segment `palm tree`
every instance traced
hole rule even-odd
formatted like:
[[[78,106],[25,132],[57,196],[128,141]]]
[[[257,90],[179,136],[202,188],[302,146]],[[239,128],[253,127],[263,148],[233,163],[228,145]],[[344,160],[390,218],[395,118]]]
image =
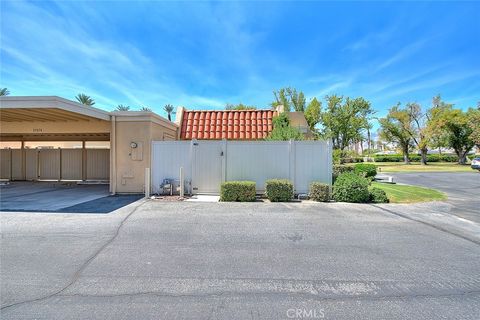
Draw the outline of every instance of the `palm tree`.
[[[167,114],[169,122],[170,120],[171,122],[171,115],[176,113],[172,110],[174,110],[174,106],[170,104],[168,104],[164,106],[164,110]]]
[[[10,91],[6,88],[1,88],[0,91],[0,96],[6,96],[10,94]]]
[[[95,101],[89,96],[85,94],[81,93],[80,93],[75,97],[78,102],[84,105],[89,106],[93,106],[95,103]]]
[[[130,106],[126,106],[121,104],[116,107],[116,111],[128,111],[130,110]]]
[[[152,109],[148,107],[144,106],[145,107],[141,107],[140,111],[152,112]]]

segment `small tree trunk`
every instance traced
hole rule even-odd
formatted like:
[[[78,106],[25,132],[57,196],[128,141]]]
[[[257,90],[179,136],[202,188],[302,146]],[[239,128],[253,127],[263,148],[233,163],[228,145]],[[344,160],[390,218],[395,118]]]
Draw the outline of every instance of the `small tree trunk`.
[[[459,160],[458,158],[458,163],[461,165],[465,165],[466,163],[466,157],[467,151],[463,152],[464,151],[455,152],[457,153]]]
[[[442,153],[442,149],[443,148],[439,147],[439,155],[443,154]]]
[[[370,156],[371,150],[370,152],[371,148],[371,138],[370,131],[368,128],[367,133],[368,144],[367,142],[368,149],[368,153]]]
[[[406,149],[405,147],[403,151],[404,163],[406,164],[410,164],[409,154],[408,151],[408,146]]]
[[[428,149],[424,148],[420,150],[421,152],[421,164],[423,165],[427,165],[427,155]]]

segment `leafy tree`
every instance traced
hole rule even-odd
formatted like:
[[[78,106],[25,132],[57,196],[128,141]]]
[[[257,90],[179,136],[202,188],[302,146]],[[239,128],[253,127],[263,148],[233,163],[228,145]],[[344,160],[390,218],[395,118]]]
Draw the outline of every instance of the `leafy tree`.
[[[148,107],[144,106],[142,107],[141,107],[140,111],[152,112],[152,109]]]
[[[326,97],[327,103],[327,107],[325,111],[321,113],[321,125],[322,123],[321,134],[323,137],[332,139],[334,149],[339,149],[343,153],[346,148],[352,143],[360,140],[363,132],[367,127],[369,123],[369,118],[373,113],[370,102],[361,97],[352,99],[348,98],[344,99],[343,96],[332,95]]]
[[[432,100],[432,107],[428,110],[427,115],[429,119],[427,129],[430,136],[430,146],[433,148],[438,148],[440,153],[442,148],[448,148],[448,137],[445,131],[442,127],[437,126],[435,121],[432,120],[437,118],[439,114],[453,107],[453,104],[446,103],[442,100],[440,95],[436,95]]]
[[[6,88],[1,88],[0,91],[0,96],[8,96],[10,93],[10,91]]]
[[[291,109],[290,102],[288,98],[287,99],[286,90],[283,88],[277,91],[273,91],[274,97],[275,99],[276,100],[271,103],[272,108],[274,108],[282,104],[285,109],[285,111],[290,111]]]
[[[130,110],[130,106],[126,106],[121,104],[116,107],[116,111],[128,111]]]
[[[296,88],[286,87],[288,88],[283,88],[277,91],[273,91],[275,101],[272,102],[271,105],[274,108],[279,105],[283,105],[286,111],[290,111],[293,106],[294,111],[298,111],[303,112],[305,109],[306,100],[303,92],[301,91],[297,92]]]
[[[227,103],[225,107],[225,110],[256,110],[256,108],[255,106],[251,106],[245,105],[242,103],[237,104],[233,104]]]
[[[434,110],[432,120],[432,126],[443,132],[448,142],[448,146],[453,149],[457,155],[459,160],[459,164],[466,164],[466,154],[472,149],[475,144],[474,140],[472,138],[472,134],[474,130],[469,124],[469,113],[458,109],[454,109],[452,105],[446,105],[442,108]]]
[[[303,140],[303,134],[296,128],[291,126],[289,118],[287,113],[281,113],[273,118],[273,129],[270,133],[266,140],[276,140],[287,141],[292,139],[295,140]]]
[[[171,115],[176,113],[174,111],[174,106],[170,104],[168,104],[164,106],[164,110],[167,114],[169,122],[170,120],[171,122]]]
[[[307,122],[311,130],[313,131],[315,130],[315,126],[320,122],[321,116],[321,102],[320,102],[314,97],[310,102],[305,110],[304,114]]]
[[[428,147],[430,143],[430,136],[428,128],[429,121],[427,113],[423,113],[421,106],[417,103],[407,103],[406,110],[408,114],[408,118],[406,120],[409,122],[404,123],[405,129],[409,134],[412,140],[417,147],[421,154],[421,165],[427,165],[427,159]]]
[[[404,161],[406,164],[410,163],[409,155],[409,151],[412,144],[412,140],[411,135],[405,128],[407,123],[410,123],[408,111],[400,108],[400,104],[397,104],[397,106],[392,107],[385,118],[380,118],[379,121],[381,127],[380,132],[380,137],[384,140],[398,145],[401,149],[404,157]]]
[[[480,102],[477,108],[478,109],[470,108],[467,113],[468,115],[468,124],[472,131],[471,135],[470,136],[471,140],[474,142],[478,149],[480,149]]]

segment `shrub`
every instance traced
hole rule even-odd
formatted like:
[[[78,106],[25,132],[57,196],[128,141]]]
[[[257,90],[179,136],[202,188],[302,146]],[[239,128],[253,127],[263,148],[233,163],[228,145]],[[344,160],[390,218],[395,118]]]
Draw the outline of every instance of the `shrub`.
[[[266,181],[266,185],[265,187],[266,191],[266,195],[269,200],[273,202],[283,202],[290,201],[294,195],[292,182],[286,179],[271,179]]]
[[[370,202],[377,203],[387,203],[390,201],[389,200],[384,190],[375,187],[371,187],[370,189],[369,187],[370,201]]]
[[[310,184],[309,197],[309,198],[315,201],[324,202],[326,202],[330,200],[330,187],[328,184],[317,182],[313,182]]]
[[[229,181],[221,184],[220,197],[220,201],[238,201],[242,202],[255,201],[256,199],[256,183],[252,181]]]
[[[343,163],[360,163],[364,162],[364,158],[362,157],[350,157],[346,158],[342,158],[341,161]]]
[[[343,165],[333,165],[333,170],[332,179],[334,183],[336,179],[340,174],[347,172],[353,172],[354,168],[355,167]]]
[[[370,198],[368,187],[370,182],[365,178],[351,172],[347,172],[342,174],[338,176],[333,186],[333,197],[335,201],[343,202],[364,203],[368,202]]]
[[[427,157],[427,162],[458,162],[458,158],[456,155],[446,154],[428,154]],[[404,160],[403,155],[395,154],[391,155],[374,155],[375,162],[403,162]],[[415,154],[410,154],[409,157],[411,162],[420,162],[422,156]]]
[[[377,173],[377,169],[376,165],[372,164],[364,163],[359,163],[354,165],[354,171],[355,173],[367,178],[373,178],[375,177]]]

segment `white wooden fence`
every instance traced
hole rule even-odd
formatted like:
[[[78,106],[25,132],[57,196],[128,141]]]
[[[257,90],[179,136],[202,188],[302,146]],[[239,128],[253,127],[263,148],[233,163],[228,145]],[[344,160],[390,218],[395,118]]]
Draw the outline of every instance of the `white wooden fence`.
[[[332,174],[332,149],[330,141],[221,141],[194,140],[190,141],[152,141],[152,167],[151,172],[152,192],[161,193],[160,186],[165,178],[179,180],[180,167],[184,168],[185,180],[191,182],[191,191],[194,193],[219,194],[221,182],[236,180],[246,180],[255,181],[258,193],[263,192],[266,180],[276,178],[290,179],[293,183],[296,193],[307,193],[309,185],[313,180],[331,184]]]

